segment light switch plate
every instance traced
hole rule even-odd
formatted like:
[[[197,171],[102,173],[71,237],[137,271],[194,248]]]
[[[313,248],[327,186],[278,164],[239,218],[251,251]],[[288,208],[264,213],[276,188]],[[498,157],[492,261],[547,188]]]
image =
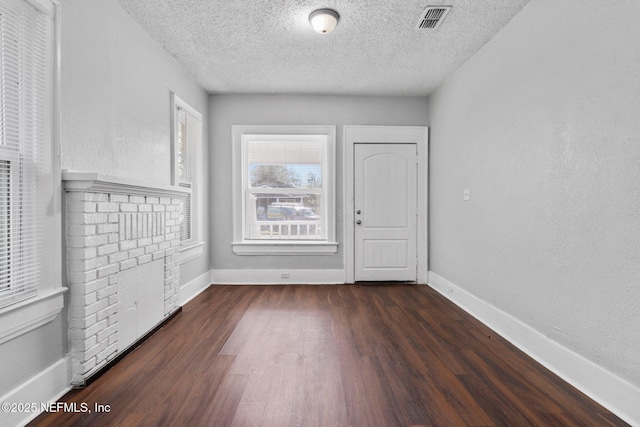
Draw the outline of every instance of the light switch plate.
[[[465,189],[463,193],[463,197],[464,201],[469,201],[470,199],[470,191],[469,189]]]

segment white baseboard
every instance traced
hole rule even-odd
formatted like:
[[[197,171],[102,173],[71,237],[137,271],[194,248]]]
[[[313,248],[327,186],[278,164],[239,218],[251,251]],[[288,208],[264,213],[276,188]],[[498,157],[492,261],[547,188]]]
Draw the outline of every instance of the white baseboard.
[[[19,412],[10,412],[0,411],[0,425],[5,426],[24,426],[38,416],[41,412],[41,404],[55,402],[59,399],[71,389],[69,381],[70,376],[69,361],[68,356],[61,359],[15,389],[0,398],[0,403],[31,404],[36,404],[36,408],[30,408],[29,412],[25,411]],[[32,412],[31,409],[38,409]]]
[[[282,269],[280,270],[211,270],[211,283],[216,284],[243,284],[247,285],[256,284],[341,284],[345,283],[345,270],[304,270]],[[289,278],[281,277],[288,272]]]
[[[181,306],[185,304],[205,290],[209,287],[211,283],[210,278],[210,272],[207,272],[180,287],[179,303]]]
[[[538,362],[631,425],[640,426],[640,389],[547,337],[516,318],[471,294],[435,273],[430,271],[428,277],[429,286],[437,291],[496,332]]]

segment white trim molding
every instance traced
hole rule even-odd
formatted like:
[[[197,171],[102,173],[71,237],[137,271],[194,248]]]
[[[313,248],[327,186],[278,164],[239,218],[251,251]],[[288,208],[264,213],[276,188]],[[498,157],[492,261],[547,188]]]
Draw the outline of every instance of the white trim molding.
[[[181,265],[185,263],[189,262],[198,258],[203,254],[204,250],[205,242],[203,241],[197,241],[199,242],[192,243],[188,245],[184,245],[180,247],[180,263]]]
[[[300,255],[332,255],[336,253],[338,248],[338,243],[316,242],[235,242],[232,245],[234,253],[238,255],[289,255],[293,256]]]
[[[631,425],[640,425],[640,389],[569,349],[550,339],[538,331],[509,314],[484,301],[435,273],[429,271],[429,286],[486,325],[532,358]]]
[[[192,193],[190,189],[177,186],[161,185],[147,183],[139,181],[104,175],[98,173],[63,170],[62,177],[64,188],[67,192],[84,192],[118,194],[145,196],[183,197],[187,194]]]
[[[7,426],[24,426],[39,415],[46,404],[55,402],[72,389],[69,384],[69,358],[66,357],[61,359],[13,390],[0,398],[0,403],[10,403],[36,405],[35,407],[30,407],[29,411],[11,412],[0,412],[0,425]]]
[[[325,284],[345,284],[345,274],[344,270],[308,270],[280,269],[278,270],[211,270],[211,275],[210,282],[215,285],[229,284],[234,285],[239,285],[302,284],[318,285]],[[285,274],[289,278],[283,278]]]
[[[371,126],[345,125],[344,130],[344,158],[343,162],[344,174],[343,204],[344,218],[344,262],[346,277],[346,284],[355,282],[354,201],[354,160],[355,144],[360,143],[415,143],[417,148],[418,164],[417,189],[418,193],[417,246],[417,283],[423,284],[427,283],[428,235],[427,219],[428,207],[428,136],[429,128],[421,126]]]
[[[211,283],[210,278],[211,274],[208,270],[207,272],[194,279],[187,283],[181,286],[179,292],[179,305],[183,306],[204,291],[209,287]]]
[[[4,308],[0,310],[0,344],[26,333],[54,320],[61,311],[64,304],[64,300],[63,295],[67,288],[62,287],[51,290],[42,291],[36,296],[32,298]]]

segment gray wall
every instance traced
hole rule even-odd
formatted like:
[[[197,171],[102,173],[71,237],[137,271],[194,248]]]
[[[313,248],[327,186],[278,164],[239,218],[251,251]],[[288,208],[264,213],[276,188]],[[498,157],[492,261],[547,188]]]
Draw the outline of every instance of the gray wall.
[[[171,184],[170,91],[174,91],[207,117],[207,94],[186,75],[175,60],[144,32],[140,26],[113,0],[88,1],[84,0],[61,0],[61,164],[63,169],[87,171],[159,184]],[[67,355],[67,313],[64,309],[53,322],[3,344],[0,350],[0,396],[5,394]],[[181,271],[181,282],[185,283],[209,270],[208,247],[199,259],[184,265]],[[205,186],[205,213],[208,191]],[[207,140],[203,161],[207,159]],[[205,239],[208,233],[205,222]]]
[[[174,59],[146,34],[115,0],[61,0],[61,160],[62,168],[100,173],[152,183],[169,184],[171,172],[170,115],[170,91],[174,91],[207,116],[207,94],[185,74]],[[5,394],[67,355],[66,309],[53,322],[0,345],[0,396]],[[207,248],[202,258],[185,265],[180,280],[184,283],[208,271],[209,257]]]
[[[343,239],[343,190],[343,125],[427,125],[428,103],[426,98],[414,97],[297,96],[276,95],[212,95],[209,100],[211,185],[211,240],[214,244],[211,253],[211,265],[213,269],[343,269],[342,243]],[[237,256],[232,251],[231,244],[233,240],[232,225],[232,204],[231,181],[232,175],[231,152],[231,125],[256,125],[257,124],[297,125],[305,124],[336,125],[336,188],[336,237],[340,246],[337,254],[332,256]]]
[[[592,0],[533,0],[505,28],[446,82],[430,99],[431,148],[430,157],[430,270],[527,324],[557,342],[640,387],[640,118],[640,42],[640,3],[635,0],[604,2]],[[463,202],[462,192],[471,189],[471,201]]]
[[[167,185],[171,183],[170,104],[170,91],[174,91],[206,117],[207,94],[188,77],[175,60],[156,42],[120,7],[116,0],[62,0],[62,168],[97,172],[118,177],[139,179],[148,182]]]
[[[167,185],[171,183],[171,117],[170,92],[174,92],[203,114],[205,123],[203,148],[205,209],[205,217],[207,209],[208,180],[206,163],[208,146],[206,139],[207,95],[182,69],[177,62],[126,13],[115,0],[62,0],[62,168],[99,173],[151,183]],[[208,247],[199,259],[183,265],[180,278],[183,284],[208,271]],[[208,223],[203,219],[206,240]]]

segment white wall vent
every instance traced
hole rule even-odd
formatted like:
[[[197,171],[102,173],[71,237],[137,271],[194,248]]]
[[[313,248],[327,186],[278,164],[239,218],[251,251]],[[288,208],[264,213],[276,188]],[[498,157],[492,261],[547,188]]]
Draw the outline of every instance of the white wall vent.
[[[450,6],[428,6],[423,13],[417,25],[417,28],[422,29],[436,29],[442,22],[452,7]]]

